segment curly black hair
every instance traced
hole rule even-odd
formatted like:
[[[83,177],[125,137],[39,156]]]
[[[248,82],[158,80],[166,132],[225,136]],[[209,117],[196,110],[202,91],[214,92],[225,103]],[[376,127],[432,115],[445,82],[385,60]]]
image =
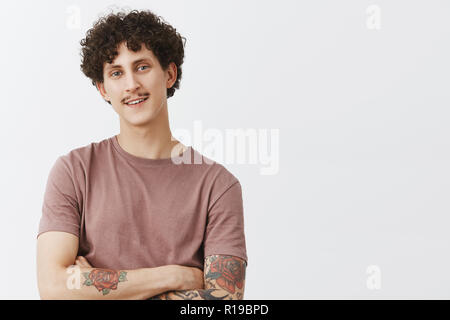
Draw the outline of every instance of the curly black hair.
[[[172,87],[167,89],[167,97],[170,98],[179,87],[182,74],[182,70],[181,66],[184,58],[184,49],[186,38],[182,37],[172,26],[165,22],[163,18],[148,10],[132,10],[128,13],[124,11],[116,13],[111,13],[99,19],[87,33],[86,37],[80,41],[82,47],[81,52],[82,62],[80,66],[83,73],[92,80],[92,84],[96,87],[96,82],[103,83],[103,66],[105,62],[111,63],[118,54],[118,48],[121,43],[125,41],[127,48],[135,52],[141,49],[142,44],[145,44],[146,48],[152,51],[157,58],[163,70],[167,70],[170,63],[174,62],[177,68],[177,78]]]

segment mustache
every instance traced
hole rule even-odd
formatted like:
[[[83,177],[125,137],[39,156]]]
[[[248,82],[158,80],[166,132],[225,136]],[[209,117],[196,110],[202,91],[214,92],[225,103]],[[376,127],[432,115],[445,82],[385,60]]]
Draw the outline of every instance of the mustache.
[[[143,98],[149,97],[150,94],[146,93],[144,94],[138,94],[137,96],[133,97],[134,96],[129,96],[123,99],[122,102],[123,103],[132,99]]]

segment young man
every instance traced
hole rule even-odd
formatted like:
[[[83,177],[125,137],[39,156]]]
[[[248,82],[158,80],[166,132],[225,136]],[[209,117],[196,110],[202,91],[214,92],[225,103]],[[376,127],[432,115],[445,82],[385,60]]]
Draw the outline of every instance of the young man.
[[[247,260],[244,227],[242,193],[239,180],[221,165],[203,156],[190,146],[186,147],[172,137],[169,125],[167,99],[173,95],[181,79],[184,52],[182,38],[176,30],[149,11],[132,11],[128,13],[111,14],[99,20],[82,41],[82,61],[81,68],[118,115],[120,120],[120,134],[71,151],[57,159],[52,168],[47,182],[37,240],[37,267],[39,292],[42,299],[243,299]]]

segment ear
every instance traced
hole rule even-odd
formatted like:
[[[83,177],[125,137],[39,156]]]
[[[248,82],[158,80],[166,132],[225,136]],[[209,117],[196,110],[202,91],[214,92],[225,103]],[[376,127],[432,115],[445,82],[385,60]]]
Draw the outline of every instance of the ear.
[[[104,83],[102,82],[96,82],[96,86],[98,90],[102,96],[106,101],[109,101],[109,97],[104,88]]]
[[[168,67],[168,71],[167,88],[171,88],[175,82],[177,78],[177,68],[175,63],[173,62],[171,62]]]

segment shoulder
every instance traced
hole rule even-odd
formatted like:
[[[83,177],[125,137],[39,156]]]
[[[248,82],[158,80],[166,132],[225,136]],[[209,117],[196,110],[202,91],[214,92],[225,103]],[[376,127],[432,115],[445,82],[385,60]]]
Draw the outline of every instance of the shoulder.
[[[237,176],[229,169],[224,165],[207,157],[196,151],[193,151],[204,160],[201,165],[205,171],[205,179],[207,192],[208,204],[207,208],[209,213],[214,208],[219,211],[226,207],[234,212],[242,212],[242,189],[241,184]]]
[[[62,154],[58,156],[53,166],[60,170],[65,170],[73,176],[78,172],[84,172],[89,166],[92,161],[96,158],[107,152],[110,143],[109,138],[107,138],[100,141],[92,142],[72,149],[67,152]]]
[[[232,173],[225,165],[218,162],[204,155],[191,147],[193,155],[192,159],[192,163],[206,173],[207,177],[211,184],[222,188],[226,188],[236,183],[239,183],[239,181],[235,174]]]

